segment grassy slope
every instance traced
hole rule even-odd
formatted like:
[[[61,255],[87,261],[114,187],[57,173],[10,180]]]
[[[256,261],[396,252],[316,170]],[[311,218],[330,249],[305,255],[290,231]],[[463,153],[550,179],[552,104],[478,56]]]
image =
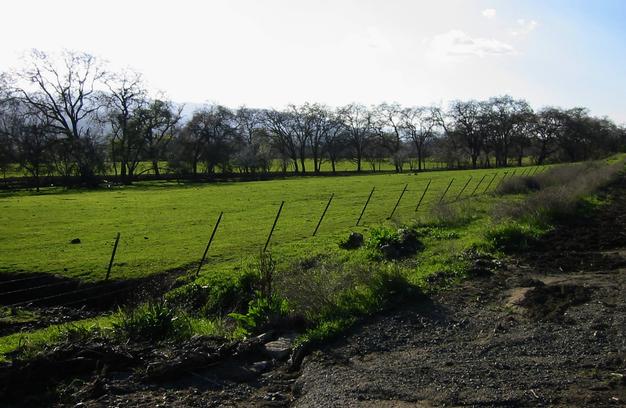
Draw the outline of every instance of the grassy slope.
[[[187,265],[199,259],[219,211],[225,213],[205,269],[228,269],[241,262],[242,257],[256,254],[264,242],[281,200],[287,201],[273,238],[273,250],[287,254],[295,244],[299,253],[322,247],[336,234],[340,235],[352,229],[364,202],[373,186],[377,189],[363,221],[364,226],[378,224],[386,218],[405,184],[409,187],[396,213],[397,218],[407,221],[413,218],[415,205],[429,178],[433,179],[424,207],[438,200],[452,176],[457,178],[447,195],[454,198],[470,175],[474,177],[464,193],[469,194],[483,174],[494,174],[493,170],[435,172],[416,175],[368,175],[364,176],[305,178],[243,183],[195,184],[181,186],[171,183],[152,183],[103,191],[72,191],[52,194],[7,196],[0,198],[0,224],[4,226],[0,241],[0,272],[46,272],[92,280],[103,279],[115,234],[118,230],[122,235],[113,273],[114,278],[137,277]],[[331,191],[335,197],[317,237],[310,237]],[[83,243],[74,246],[68,242],[79,237]],[[480,187],[479,193],[486,187],[489,175]]]

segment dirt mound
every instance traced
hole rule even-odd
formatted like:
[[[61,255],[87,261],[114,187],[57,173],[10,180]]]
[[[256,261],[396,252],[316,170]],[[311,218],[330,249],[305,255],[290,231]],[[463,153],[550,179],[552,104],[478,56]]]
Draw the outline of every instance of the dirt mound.
[[[561,319],[566,311],[569,307],[582,304],[590,300],[590,296],[592,292],[591,288],[574,285],[541,285],[528,290],[523,298],[518,305],[525,307],[528,316],[532,319],[541,321],[544,320],[556,320]]]

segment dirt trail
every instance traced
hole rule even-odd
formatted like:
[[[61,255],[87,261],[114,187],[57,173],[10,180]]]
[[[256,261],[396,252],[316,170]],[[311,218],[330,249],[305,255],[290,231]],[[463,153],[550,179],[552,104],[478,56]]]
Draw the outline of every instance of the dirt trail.
[[[296,407],[331,406],[397,407],[422,406],[626,406],[626,182],[609,189],[615,201],[595,217],[558,228],[531,251],[507,262],[505,266],[487,276],[469,281],[432,299],[432,304],[422,304],[389,313],[363,325],[347,336],[305,359],[302,372],[294,387]]]

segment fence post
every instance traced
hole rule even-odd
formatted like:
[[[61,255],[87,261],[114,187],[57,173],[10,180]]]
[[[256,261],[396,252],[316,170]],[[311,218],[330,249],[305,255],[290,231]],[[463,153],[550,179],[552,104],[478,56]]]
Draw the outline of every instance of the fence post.
[[[388,218],[386,219],[391,219],[395,212],[402,198],[408,187],[408,184],[406,184],[403,189],[395,205]]]
[[[421,196],[415,209],[415,212],[417,212],[427,192],[432,181],[432,179],[430,179],[427,184]]]
[[[199,274],[204,262],[209,249],[217,230],[223,215],[223,212],[220,212],[220,213],[217,220],[209,240],[202,257],[197,269],[196,274],[197,278]]]
[[[481,178],[479,182],[475,187],[471,194],[470,193],[470,197],[474,195],[476,192],[478,188],[486,177],[487,175],[488,174],[484,174],[482,178]]]
[[[318,230],[327,211],[329,207],[334,196],[334,193],[331,193],[331,195],[323,212],[321,216],[313,233],[313,236],[315,236]]]
[[[452,178],[450,181],[450,182],[444,192],[440,198],[439,202],[440,204],[443,200],[449,189],[453,182],[455,178]]]
[[[508,172],[505,171],[504,174],[503,178],[501,178],[499,182],[497,184],[494,189],[495,190],[500,186],[506,177]],[[513,177],[512,175],[511,177]]]
[[[373,187],[371,191],[359,216],[356,223],[356,226],[359,226],[359,224],[362,218],[373,194],[375,189],[375,187]]]
[[[489,182],[484,190],[483,189],[483,194],[485,194],[488,190],[491,185],[499,173],[500,172],[496,172],[493,177]]]
[[[281,200],[281,203],[270,231],[268,237],[264,246],[263,252],[265,252],[266,251],[270,241],[278,220],[280,216],[283,206],[285,202]]]
[[[116,237],[110,260],[107,271],[105,279],[105,281],[108,281],[113,264],[120,237],[120,233],[118,232],[116,236]]]
[[[470,182],[472,180],[473,176],[470,176],[466,183],[461,190],[455,199],[455,201],[458,201]]]

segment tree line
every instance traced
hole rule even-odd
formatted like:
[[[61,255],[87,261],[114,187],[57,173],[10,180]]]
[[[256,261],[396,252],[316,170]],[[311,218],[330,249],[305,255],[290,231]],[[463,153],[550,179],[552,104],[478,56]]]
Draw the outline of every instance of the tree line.
[[[284,172],[319,173],[326,162],[335,173],[339,161],[352,160],[356,171],[380,169],[383,163],[391,162],[397,172],[423,170],[427,159],[445,163],[450,167],[504,167],[530,157],[535,163],[587,160],[626,150],[626,129],[605,117],[594,117],[583,107],[567,109],[549,106],[535,111],[525,100],[506,95],[483,100],[453,101],[447,106],[402,106],[394,102],[370,106],[354,103],[334,108],[316,103],[292,104],[283,109],[230,108],[218,105],[204,106],[188,116],[183,115],[183,107],[162,96],[151,96],[140,74],[131,70],[111,71],[98,59],[86,53],[68,51],[55,56],[34,49],[23,68],[14,72],[0,74],[0,170],[5,172],[17,165],[38,183],[41,178],[52,174],[88,183],[112,173],[128,183],[146,171],[158,175],[164,172],[187,177],[220,173],[268,174],[277,161]]]

